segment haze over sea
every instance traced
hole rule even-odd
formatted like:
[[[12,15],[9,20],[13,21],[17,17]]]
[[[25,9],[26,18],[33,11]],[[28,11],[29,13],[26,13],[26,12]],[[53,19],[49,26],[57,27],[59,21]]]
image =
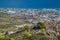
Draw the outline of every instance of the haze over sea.
[[[0,8],[60,8],[60,0],[0,0]]]

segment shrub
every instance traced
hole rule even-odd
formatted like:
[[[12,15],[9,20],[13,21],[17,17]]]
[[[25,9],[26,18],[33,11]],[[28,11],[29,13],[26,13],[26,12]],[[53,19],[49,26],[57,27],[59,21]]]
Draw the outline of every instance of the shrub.
[[[37,25],[40,29],[45,28],[45,23],[43,22],[38,22]]]
[[[0,34],[0,40],[5,40],[6,39],[4,34]]]
[[[30,26],[26,25],[25,27],[24,25],[24,30],[29,31],[30,30]]]
[[[29,32],[25,31],[24,34],[25,37],[30,38],[32,37],[32,34]]]

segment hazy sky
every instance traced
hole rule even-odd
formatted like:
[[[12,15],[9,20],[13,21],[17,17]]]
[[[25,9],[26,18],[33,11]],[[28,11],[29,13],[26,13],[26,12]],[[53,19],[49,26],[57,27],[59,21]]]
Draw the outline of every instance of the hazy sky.
[[[60,8],[60,0],[0,0],[0,8]]]

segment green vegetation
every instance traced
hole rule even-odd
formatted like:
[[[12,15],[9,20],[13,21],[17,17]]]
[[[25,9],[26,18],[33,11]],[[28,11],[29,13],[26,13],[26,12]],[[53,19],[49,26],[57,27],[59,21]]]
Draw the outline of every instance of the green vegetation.
[[[9,18],[10,17],[9,14],[1,12],[0,13],[0,17],[5,18]]]
[[[9,38],[4,34],[0,34],[0,40],[10,40],[10,38]]]
[[[0,40],[49,40],[50,39],[49,37],[50,37],[51,34],[54,34],[54,36],[53,37],[55,36],[56,37],[55,35],[57,34],[54,34],[56,29],[54,22],[50,22],[49,23],[47,22],[47,24],[45,24],[45,22],[38,22],[37,25],[34,25],[34,26],[31,25],[28,25],[29,24],[30,24],[29,21],[27,21],[19,18],[19,17],[12,17],[9,14],[6,13],[0,12],[0,33],[2,33],[2,34],[0,34]],[[15,25],[23,25],[23,24],[28,24],[21,28],[18,27],[17,29]],[[45,29],[46,26],[48,28],[49,27],[49,31],[47,31],[47,29]],[[60,40],[60,36],[57,36],[57,39]],[[33,27],[38,30],[34,30]],[[13,33],[12,34],[9,34],[12,31]],[[37,20],[34,18],[34,20]],[[3,34],[4,32],[5,34]],[[53,39],[53,38],[50,38]],[[48,24],[48,26],[47,25]],[[52,31],[54,31],[52,32]],[[52,33],[50,34],[50,33]],[[40,21],[40,20],[39,20]],[[54,28],[55,28],[55,29]],[[53,30],[52,30],[53,29]],[[51,31],[51,32],[50,32]],[[49,32],[49,33],[48,33]],[[53,32],[54,32],[54,33]],[[52,36],[51,37],[52,37]]]
[[[38,22],[37,25],[36,25],[31,29],[38,29],[36,30],[40,29],[44,29],[45,27],[45,22]]]
[[[0,39],[5,39],[5,35],[4,34],[0,34]]]
[[[29,32],[25,31],[23,34],[24,34],[24,37],[31,38],[32,36],[33,35]]]
[[[58,40],[60,40],[60,36],[57,36]]]
[[[36,34],[34,34],[32,38],[34,40],[49,40],[49,38],[47,38],[44,34],[38,33]]]
[[[29,31],[31,28],[31,26],[27,25],[25,27],[24,25],[24,30]]]
[[[37,25],[40,29],[45,28],[45,23],[43,22],[38,22]]]
[[[25,30],[22,28],[18,28],[18,32],[23,32]]]
[[[13,27],[15,26],[11,24],[7,24],[3,25],[4,24],[0,25],[0,28],[6,28]]]

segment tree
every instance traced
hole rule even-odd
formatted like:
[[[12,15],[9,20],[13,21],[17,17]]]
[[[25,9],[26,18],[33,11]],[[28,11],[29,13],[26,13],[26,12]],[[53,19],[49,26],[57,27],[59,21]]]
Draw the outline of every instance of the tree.
[[[43,22],[38,22],[37,25],[37,27],[41,28],[39,29],[45,28],[45,23]]]

